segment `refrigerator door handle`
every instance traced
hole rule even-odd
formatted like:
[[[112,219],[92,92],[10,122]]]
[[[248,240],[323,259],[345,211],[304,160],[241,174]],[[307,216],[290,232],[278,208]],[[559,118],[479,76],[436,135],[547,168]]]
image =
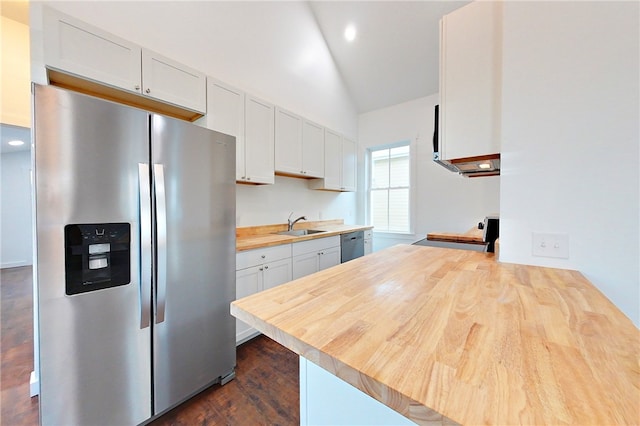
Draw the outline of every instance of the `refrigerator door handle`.
[[[166,290],[167,272],[167,228],[166,205],[164,170],[163,164],[153,164],[154,174],[154,180],[156,207],[156,227],[157,237],[156,241],[157,253],[157,262],[156,315],[155,324],[165,321]]]
[[[139,264],[140,275],[139,279],[140,285],[140,329],[146,328],[150,326],[151,306],[151,270],[152,266],[151,225],[151,205],[149,165],[144,163],[138,163],[139,190],[139,200],[140,252],[140,266]]]

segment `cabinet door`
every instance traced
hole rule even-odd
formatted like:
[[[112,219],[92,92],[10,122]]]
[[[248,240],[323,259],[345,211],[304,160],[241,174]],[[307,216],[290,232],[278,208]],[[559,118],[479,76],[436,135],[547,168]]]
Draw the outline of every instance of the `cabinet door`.
[[[260,266],[256,266],[236,271],[236,300],[256,293],[262,289],[263,285],[263,273]],[[236,319],[236,342],[240,342],[245,340],[257,333],[257,331],[242,321]]]
[[[294,114],[276,107],[275,114],[275,169],[276,171],[294,175],[304,175],[302,160],[302,118]]]
[[[480,1],[471,3],[443,17],[441,23],[440,68],[440,96],[441,100],[440,113],[440,143],[444,159],[451,159],[491,154],[500,152],[501,86],[502,2]]]
[[[272,184],[275,182],[274,173],[274,108],[271,104],[248,95],[245,100],[245,155],[246,181],[252,183],[259,183]]]
[[[304,120],[303,124],[302,149],[302,167],[305,177],[324,178],[325,155],[324,136],[324,128],[316,123]]]
[[[344,138],[343,137],[342,150],[342,170],[341,177],[342,175],[341,189],[344,191],[356,191],[356,170],[357,164],[356,149],[356,145],[354,141]]]
[[[372,239],[368,238],[365,238],[364,241],[364,255],[366,255],[372,253]]]
[[[142,49],[142,75],[143,93],[147,96],[193,110],[202,113],[206,113],[206,78],[204,74],[163,56],[146,49]]]
[[[290,257],[279,261],[273,262],[263,265],[263,272],[264,276],[263,281],[263,290],[269,289],[288,282],[292,280],[292,261]]]
[[[43,7],[43,30],[45,65],[50,68],[69,73],[125,90],[140,93],[141,89],[141,50],[139,46],[47,7]]]
[[[319,255],[315,252],[294,256],[292,260],[293,264],[292,263],[293,274],[292,279],[297,279],[309,275],[318,271],[319,269]]]
[[[319,270],[323,270],[340,264],[341,262],[341,251],[339,246],[335,247],[324,249],[320,252],[319,261]]]
[[[242,91],[211,78],[207,78],[207,109],[206,124],[207,128],[231,135],[236,137],[236,180],[240,180],[246,175],[245,170],[244,116],[245,112],[245,95]]]
[[[342,155],[342,139],[341,135],[325,128],[325,164],[324,189],[341,190],[341,171],[343,166]]]

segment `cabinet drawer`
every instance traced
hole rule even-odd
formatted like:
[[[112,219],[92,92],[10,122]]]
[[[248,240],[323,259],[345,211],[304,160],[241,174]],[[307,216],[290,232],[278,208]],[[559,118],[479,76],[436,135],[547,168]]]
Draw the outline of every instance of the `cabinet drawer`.
[[[315,239],[292,244],[292,255],[296,256],[308,253],[316,252],[328,248],[333,247],[340,246],[340,236],[333,236],[329,237]]]
[[[292,251],[291,248],[291,244],[278,245],[278,246],[262,248],[240,252],[236,254],[236,270],[240,270],[246,268],[259,265],[265,263],[292,257],[291,256]]]

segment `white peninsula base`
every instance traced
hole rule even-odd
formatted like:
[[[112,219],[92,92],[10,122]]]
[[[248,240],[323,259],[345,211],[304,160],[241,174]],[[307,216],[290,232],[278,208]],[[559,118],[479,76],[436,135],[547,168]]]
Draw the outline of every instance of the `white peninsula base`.
[[[417,425],[415,423],[368,395],[303,357],[300,357],[300,426],[321,425],[395,425]]]

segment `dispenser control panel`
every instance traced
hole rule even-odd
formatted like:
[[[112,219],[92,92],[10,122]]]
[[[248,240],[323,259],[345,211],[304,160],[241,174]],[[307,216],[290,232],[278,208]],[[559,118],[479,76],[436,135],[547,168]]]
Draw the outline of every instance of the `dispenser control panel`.
[[[130,246],[131,236],[129,223],[104,223],[100,224],[70,224],[65,226],[65,260],[66,294],[71,295],[123,285],[130,284],[131,259]]]

